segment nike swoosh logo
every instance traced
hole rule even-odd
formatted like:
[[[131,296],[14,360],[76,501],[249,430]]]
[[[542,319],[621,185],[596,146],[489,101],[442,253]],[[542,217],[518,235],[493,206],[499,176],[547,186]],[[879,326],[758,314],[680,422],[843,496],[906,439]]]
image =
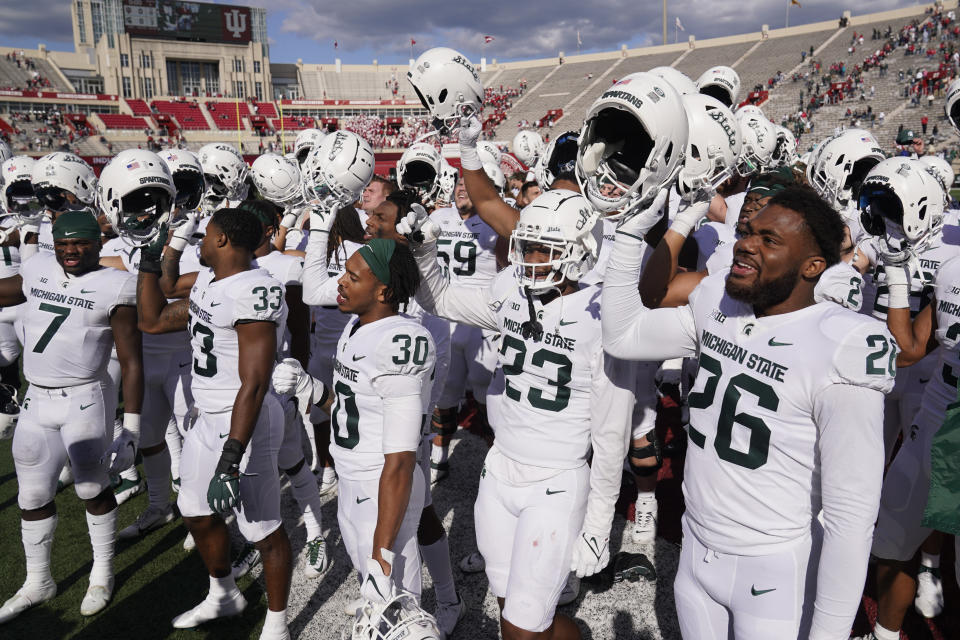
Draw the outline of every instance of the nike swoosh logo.
[[[72,232],[64,232],[64,235],[67,236],[72,236],[79,232],[74,231]]]
[[[229,433],[225,434],[219,434],[219,438],[222,439],[223,439],[229,436]]]
[[[928,382],[929,382],[930,378],[925,379],[921,378],[920,377],[919,381],[920,384],[924,384]]]
[[[768,341],[768,345],[772,347],[783,346],[792,346],[792,343],[789,343],[777,342],[775,338],[772,338]]]
[[[568,321],[560,320],[559,325],[560,326],[566,326],[571,325],[576,323],[578,321]]]
[[[356,503],[359,504],[360,504],[371,499],[370,497],[363,498],[357,497],[356,499]]]
[[[179,365],[177,365],[181,368],[185,367],[191,364],[189,361],[185,363],[179,363]]]
[[[366,355],[358,356],[354,354],[353,357],[353,361],[355,362],[365,358],[366,357],[368,357]]]
[[[81,404],[80,407],[80,409],[81,411],[91,407],[92,406],[93,406],[97,403],[90,403],[92,404],[85,405]]]
[[[89,290],[81,289],[80,293],[83,294],[88,294],[93,293],[96,291],[94,290]]]
[[[546,488],[546,495],[553,495],[566,492],[566,490],[553,490],[553,491],[548,488],[547,490]]]
[[[223,303],[217,302],[211,302],[210,305],[211,308],[214,307],[218,306]]]
[[[751,587],[751,596],[757,596],[765,594],[776,590],[776,588],[767,589],[763,590],[757,590],[753,584]]]
[[[381,597],[381,598],[386,599],[385,597],[380,591],[375,580],[374,579],[372,575],[368,575],[367,580],[368,582],[372,583],[373,587],[376,591]]]

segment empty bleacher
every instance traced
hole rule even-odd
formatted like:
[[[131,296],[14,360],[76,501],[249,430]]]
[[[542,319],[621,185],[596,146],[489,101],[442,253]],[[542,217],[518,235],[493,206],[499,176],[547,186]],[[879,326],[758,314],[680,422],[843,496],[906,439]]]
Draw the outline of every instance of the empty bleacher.
[[[242,118],[249,116],[249,111],[246,103],[242,101],[236,102],[215,102],[207,101],[206,107],[212,118],[217,129],[224,130],[237,130],[244,129]]]
[[[98,116],[108,130],[142,130],[151,128],[143,117],[132,116],[127,114],[119,114],[99,113]]]
[[[722,65],[731,66],[757,43],[757,41],[710,47],[697,47],[672,66],[688,75],[695,81],[704,72],[714,65]]]
[[[194,102],[162,100],[155,100],[151,102],[152,109],[158,113],[169,115],[174,118],[179,125],[179,128],[186,130],[208,130],[209,126],[198,104]]]
[[[146,101],[139,99],[127,99],[125,101],[134,116],[141,116],[150,117],[153,115],[151,110]]]

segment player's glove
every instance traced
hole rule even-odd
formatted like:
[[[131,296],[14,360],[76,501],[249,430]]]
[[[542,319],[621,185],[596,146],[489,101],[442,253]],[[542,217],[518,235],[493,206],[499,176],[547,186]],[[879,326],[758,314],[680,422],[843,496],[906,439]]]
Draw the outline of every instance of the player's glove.
[[[405,236],[409,242],[415,245],[420,244],[429,244],[435,242],[439,234],[440,228],[429,216],[423,206],[414,202],[411,206],[411,211],[402,218],[398,223],[396,227],[398,233]]]
[[[141,248],[139,269],[141,272],[153,274],[160,276],[162,272],[162,253],[168,234],[168,227],[165,223],[160,228],[156,237],[151,243]]]
[[[581,578],[598,573],[610,563],[609,539],[607,535],[594,533],[583,530],[574,544],[571,566],[571,571]]]
[[[476,115],[472,115],[466,118],[461,118],[460,122],[459,137],[459,144],[461,156],[461,165],[464,169],[471,170],[482,170],[483,166],[477,151],[477,144],[483,129],[482,124]]]
[[[687,237],[707,214],[710,206],[710,199],[702,199],[691,203],[681,202],[677,214],[671,224],[669,229],[685,237]]]
[[[198,234],[199,219],[196,213],[191,213],[186,217],[186,221],[176,228],[169,243],[170,249],[175,251],[182,252],[188,245],[192,246],[198,243],[202,238],[202,234]]]
[[[617,230],[626,233],[642,238],[653,227],[658,223],[663,216],[665,203],[670,191],[666,188],[662,188],[649,204],[644,205],[639,202],[633,204],[624,212],[617,225]]]
[[[339,209],[338,205],[328,208],[321,206],[316,206],[311,209],[310,218],[310,230],[323,232],[329,234]]]
[[[209,484],[207,495],[208,504],[215,513],[226,513],[239,505],[240,493],[239,481],[240,477],[239,465],[245,450],[244,445],[234,438],[228,438],[224,445],[219,462]]]
[[[372,558],[366,558],[366,575],[360,589],[360,596],[374,605],[383,606],[394,597],[396,591],[391,577],[384,574],[382,566],[378,561]],[[381,556],[392,568],[394,557],[394,553],[381,548]]]
[[[112,442],[100,460],[101,464],[107,464],[109,474],[115,474],[130,467],[135,463],[136,451],[139,443],[140,427],[140,416],[136,414],[125,413],[123,419],[123,428],[118,436]]]
[[[280,226],[288,230],[294,228],[299,218],[300,209],[296,209],[292,210],[288,210],[281,219]]]
[[[272,376],[272,382],[275,392],[284,395],[292,395],[296,397],[298,406],[301,410],[308,410],[313,404],[324,405],[329,395],[329,391],[323,383],[305,371],[298,360],[291,358],[284,358],[274,369]]]
[[[886,279],[886,283],[888,290],[888,307],[900,309],[905,308],[909,308],[909,298],[912,260],[893,264],[887,262],[885,256],[883,266]]]

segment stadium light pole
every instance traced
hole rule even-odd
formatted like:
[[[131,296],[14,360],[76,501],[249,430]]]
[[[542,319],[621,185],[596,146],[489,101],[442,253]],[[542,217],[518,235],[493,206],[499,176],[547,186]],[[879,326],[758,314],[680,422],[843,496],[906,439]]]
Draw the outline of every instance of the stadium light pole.
[[[662,32],[663,41],[662,39],[663,46],[667,44],[667,0],[663,0],[663,11]]]

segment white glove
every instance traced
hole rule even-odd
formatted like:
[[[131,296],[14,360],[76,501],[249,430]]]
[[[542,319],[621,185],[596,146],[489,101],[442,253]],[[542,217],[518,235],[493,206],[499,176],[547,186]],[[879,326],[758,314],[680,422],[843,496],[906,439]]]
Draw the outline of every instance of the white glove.
[[[610,563],[609,540],[608,536],[582,531],[574,545],[570,569],[580,578],[593,575],[605,568]]]
[[[440,229],[438,225],[432,221],[423,206],[414,202],[411,206],[411,211],[398,222],[396,229],[399,234],[404,235],[412,244],[427,244],[435,242],[439,235]]]
[[[294,227],[298,219],[298,212],[287,212],[281,219],[280,226],[286,229],[290,229]]]
[[[393,581],[390,576],[385,575],[381,564],[373,558],[366,558],[366,575],[360,589],[360,594],[363,599],[375,605],[384,605],[393,598],[396,592]],[[381,549],[381,554],[384,560],[392,567],[395,554],[385,549]]]
[[[638,203],[629,209],[625,211],[617,226],[617,230],[642,238],[656,225],[663,216],[665,203],[670,191],[666,188],[662,188],[655,196],[652,202],[644,207]]]
[[[115,474],[135,464],[136,451],[139,444],[140,426],[140,416],[136,414],[125,413],[123,417],[123,428],[118,436],[110,445],[100,460],[101,464],[108,464],[108,473]]]
[[[905,308],[909,308],[909,299],[911,272],[912,262],[908,262],[899,264],[889,264],[885,261],[883,265],[886,280],[886,284],[889,290],[888,299],[888,307],[900,309]]]
[[[477,142],[482,132],[482,124],[476,115],[472,115],[466,118],[461,118],[460,122],[459,137],[459,143],[461,158],[461,165],[464,169],[471,170],[482,170],[483,166],[481,161],[477,152]]]
[[[689,204],[682,202],[674,219],[670,227],[671,230],[685,237],[687,237],[702,219],[706,216],[710,206],[710,199],[703,201],[697,201]]]
[[[191,213],[187,217],[186,221],[174,230],[173,236],[168,245],[171,250],[182,252],[188,245],[192,246],[198,243],[202,236],[196,233],[199,225],[199,221],[198,217],[195,213]]]
[[[307,410],[315,403],[323,400],[325,387],[322,382],[314,378],[304,370],[301,364],[294,358],[284,358],[274,369],[272,376],[272,383],[275,391],[282,395],[293,395],[297,400],[299,409]]]
[[[339,209],[339,206],[333,206],[328,209],[321,206],[311,208],[310,219],[310,230],[328,233],[331,229]]]

